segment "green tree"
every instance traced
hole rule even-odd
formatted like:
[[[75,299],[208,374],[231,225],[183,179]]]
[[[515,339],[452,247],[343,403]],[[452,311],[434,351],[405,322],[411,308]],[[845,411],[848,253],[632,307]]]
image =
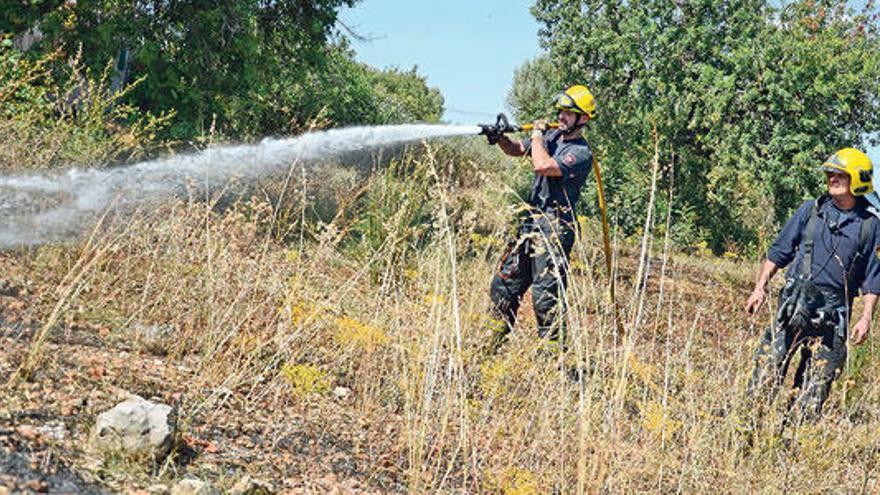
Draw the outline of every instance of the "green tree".
[[[44,37],[33,49],[34,57],[62,46],[68,59],[82,47],[82,61],[98,73],[127,49],[130,56],[130,79],[144,79],[130,93],[127,100],[139,108],[156,112],[176,110],[176,116],[165,137],[184,140],[207,132],[209,127],[230,137],[241,138],[296,132],[313,117],[320,115],[337,125],[437,119],[442,111],[442,98],[436,89],[430,89],[416,71],[376,70],[355,62],[344,38],[335,27],[339,8],[356,4],[356,0],[241,0],[195,1],[80,0],[73,2],[42,0],[1,0],[7,7],[0,16],[0,34],[17,34],[37,25]]]
[[[515,110],[517,118],[523,122],[546,117],[548,112],[548,96],[560,90],[561,83],[557,79],[560,74],[554,67],[550,57],[545,54],[523,64],[514,74],[514,81],[508,99],[508,104]]]
[[[854,13],[838,1],[801,1],[782,5],[760,0],[704,0],[621,2],[613,0],[538,0],[532,12],[542,25],[541,40],[548,55],[521,68],[511,97],[520,118],[532,115],[535,90],[521,86],[541,87],[542,101],[549,99],[543,80],[564,84],[586,83],[596,95],[599,110],[588,134],[607,155],[605,163],[609,193],[619,221],[631,232],[638,227],[645,202],[653,126],[662,137],[661,162],[675,165],[677,233],[681,242],[707,241],[715,251],[764,245],[779,223],[803,198],[820,192],[820,175],[814,172],[817,163],[839,147],[856,145],[880,128],[880,63],[877,18],[868,12]]]
[[[32,27],[47,14],[60,6],[63,2],[56,0],[0,0],[0,35],[13,35],[26,31]]]
[[[416,66],[411,69],[405,71],[394,68],[382,70],[368,69],[371,73],[369,78],[376,92],[380,104],[384,109],[386,122],[401,121],[411,121],[438,122],[442,114],[444,101],[439,89],[428,87],[425,77],[418,74]]]
[[[322,65],[323,69],[308,76],[303,85],[295,85],[289,88],[295,95],[281,98],[304,102],[302,109],[309,115],[321,114],[337,125],[380,124],[421,121],[426,122],[437,122],[443,113],[443,98],[438,89],[428,87],[425,78],[417,73],[416,67],[407,72],[392,68],[381,70],[354,61],[354,53],[342,42],[333,46]]]

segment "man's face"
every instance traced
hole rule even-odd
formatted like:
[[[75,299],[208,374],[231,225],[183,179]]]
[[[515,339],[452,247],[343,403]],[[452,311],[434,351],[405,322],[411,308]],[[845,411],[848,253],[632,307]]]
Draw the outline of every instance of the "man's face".
[[[826,171],[825,173],[827,179],[828,191],[830,195],[835,196],[850,194],[850,177],[847,173]]]
[[[567,110],[560,110],[558,115],[558,119],[560,126],[560,130],[566,131],[572,129],[577,123],[581,115]]]

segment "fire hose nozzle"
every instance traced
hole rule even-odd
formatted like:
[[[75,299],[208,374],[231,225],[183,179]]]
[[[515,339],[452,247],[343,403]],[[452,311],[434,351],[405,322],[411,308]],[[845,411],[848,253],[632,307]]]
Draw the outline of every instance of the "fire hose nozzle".
[[[497,116],[496,121],[494,125],[480,125],[481,130],[480,134],[483,135],[499,137],[502,134],[518,130],[510,124],[507,116],[503,113],[499,113]]]
[[[494,125],[480,125],[480,135],[486,135],[490,144],[496,144],[501,135],[512,132],[529,132],[534,128],[533,124],[526,124],[518,126],[510,124],[509,120],[504,113],[499,113],[497,117]],[[547,128],[559,128],[559,123],[548,123]]]

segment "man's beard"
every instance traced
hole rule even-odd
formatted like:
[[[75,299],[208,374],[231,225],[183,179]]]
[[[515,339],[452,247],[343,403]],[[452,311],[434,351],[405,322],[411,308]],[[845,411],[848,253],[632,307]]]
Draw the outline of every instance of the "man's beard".
[[[559,128],[562,132],[563,136],[567,137],[571,136],[575,133],[582,127],[577,124],[567,125],[560,124]]]

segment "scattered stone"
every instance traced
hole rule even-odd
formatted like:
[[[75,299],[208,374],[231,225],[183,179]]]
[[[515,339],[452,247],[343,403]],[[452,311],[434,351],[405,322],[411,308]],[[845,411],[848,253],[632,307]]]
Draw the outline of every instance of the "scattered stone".
[[[70,399],[65,401],[61,404],[60,411],[61,416],[70,416],[74,415],[87,399]]]
[[[211,484],[197,479],[189,478],[180,481],[173,486],[169,495],[216,495],[218,492]]]
[[[230,389],[226,387],[219,387],[215,389],[214,388],[214,393],[218,396],[224,398],[224,399],[229,397],[233,395],[234,394],[233,390]]]
[[[113,408],[99,415],[90,435],[90,442],[93,449],[99,452],[107,452],[120,451],[124,454],[134,457],[145,456],[157,461],[163,459],[170,451],[175,428],[174,416],[172,407],[154,403],[132,394],[128,399]]]
[[[133,329],[141,348],[149,353],[162,356],[166,354],[172,343],[172,339],[174,332],[174,328],[170,325],[148,324],[136,323]]]
[[[343,482],[340,486],[343,492],[348,493],[352,493],[361,488],[360,483],[357,479],[352,478]]]
[[[150,495],[168,495],[169,491],[167,486],[163,484],[154,484],[147,487],[146,490]]]
[[[59,442],[63,441],[67,436],[67,429],[63,422],[59,421],[52,421],[36,428],[36,432],[41,436]]]
[[[24,486],[26,490],[29,490],[33,492],[43,493],[47,493],[49,491],[49,487],[47,483],[41,480],[37,479],[33,479],[26,482]]]
[[[26,425],[22,425],[17,427],[16,431],[21,438],[31,441],[36,441],[39,436],[37,429],[32,426]]]
[[[349,388],[341,386],[335,387],[333,392],[334,396],[337,400],[346,400],[351,397],[352,392]]]
[[[230,495],[273,495],[275,492],[274,487],[270,484],[261,480],[256,479],[250,476],[245,476],[236,483],[229,492]]]
[[[0,296],[17,297],[20,293],[19,289],[13,284],[9,280],[0,280]]]

